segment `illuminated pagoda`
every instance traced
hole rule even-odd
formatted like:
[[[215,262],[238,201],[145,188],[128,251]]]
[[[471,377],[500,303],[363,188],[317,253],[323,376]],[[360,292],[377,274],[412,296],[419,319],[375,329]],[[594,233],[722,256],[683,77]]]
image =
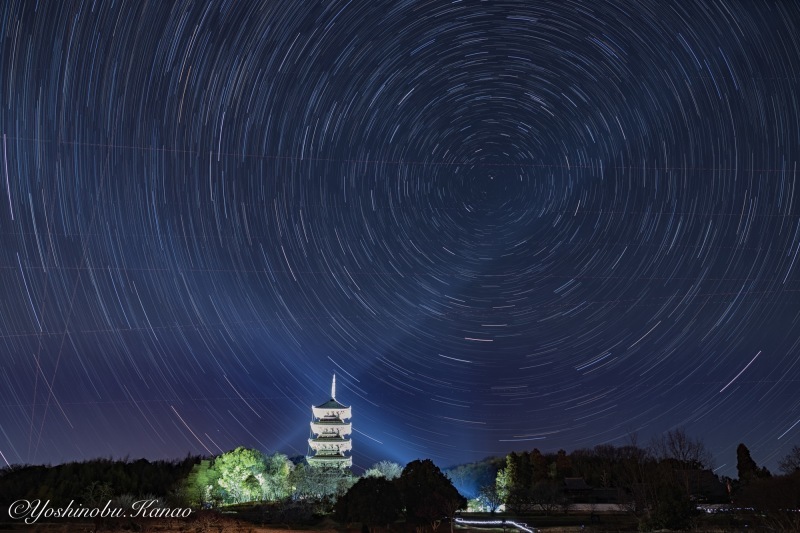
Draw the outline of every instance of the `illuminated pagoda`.
[[[311,437],[308,441],[310,449],[315,453],[307,457],[308,463],[313,466],[325,466],[347,468],[352,466],[352,456],[345,455],[352,450],[352,442],[350,438],[352,426],[349,420],[351,416],[351,407],[343,405],[336,400],[336,380],[334,374],[331,389],[331,399],[319,406],[312,406]]]

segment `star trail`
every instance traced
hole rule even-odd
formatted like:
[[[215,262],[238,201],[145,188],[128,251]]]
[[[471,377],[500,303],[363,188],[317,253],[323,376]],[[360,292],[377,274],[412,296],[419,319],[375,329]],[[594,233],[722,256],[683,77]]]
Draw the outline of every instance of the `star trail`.
[[[800,440],[800,199],[798,167],[800,156],[800,5],[791,1],[448,1],[68,2],[5,1],[0,29],[0,125],[2,129],[0,287],[0,452],[6,463],[60,462],[101,456],[163,458],[218,453],[241,445],[305,455],[311,405],[327,400],[331,374],[337,374],[339,400],[353,407],[355,466],[428,457],[445,466],[521,449],[568,450],[609,442],[621,445],[634,432],[643,440],[681,425],[707,443],[723,473],[732,475],[736,445],[745,441],[757,462],[771,466]]]

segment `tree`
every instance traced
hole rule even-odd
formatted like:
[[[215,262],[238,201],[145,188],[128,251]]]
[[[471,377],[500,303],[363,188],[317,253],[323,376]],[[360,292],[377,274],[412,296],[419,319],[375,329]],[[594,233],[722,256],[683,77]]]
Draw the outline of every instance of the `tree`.
[[[460,510],[467,508],[467,500],[456,490],[453,496],[441,498],[441,507],[448,520],[450,527],[450,532],[454,533],[454,521],[456,513]]]
[[[660,530],[664,529],[675,530],[682,530],[689,529],[693,515],[697,514],[696,507],[690,500],[687,494],[676,483],[663,483],[658,486],[654,507],[649,515],[641,524],[641,529],[648,530]]]
[[[187,503],[192,506],[201,507],[208,505],[212,505],[221,501],[220,485],[217,482],[219,478],[219,473],[213,466],[212,460],[204,459],[193,466],[191,471],[181,486],[182,492]]]
[[[538,449],[534,449],[530,454],[530,463],[532,470],[532,484],[548,480],[549,474],[547,460],[544,456]]]
[[[297,499],[307,499],[320,503],[320,512],[327,506],[332,505],[338,497],[344,494],[353,485],[353,477],[349,469],[330,466],[311,466],[306,464],[295,466],[289,477],[289,483],[292,489],[293,496]]]
[[[452,483],[430,459],[413,461],[406,466],[401,475],[396,481],[405,507],[407,520],[412,523],[425,524],[431,524],[434,529],[443,516],[449,518],[452,532],[454,513],[460,509],[466,508],[467,501],[455,488]]]
[[[531,486],[533,479],[532,477],[533,473],[532,469],[531,452],[522,452],[516,456],[517,463],[516,468],[516,476],[514,482],[515,486],[526,488]]]
[[[449,478],[460,493],[469,499],[478,498],[481,487],[495,484],[498,470],[506,465],[506,457],[489,457],[480,461],[456,466],[442,471]]]
[[[277,452],[264,458],[264,471],[262,475],[257,477],[262,499],[269,501],[276,501],[287,497],[290,493],[289,476],[294,467],[293,463],[289,459],[286,455]]]
[[[496,492],[502,503],[506,503],[510,494],[510,490],[511,484],[508,474],[508,470],[505,468],[498,470],[495,482]]]
[[[744,443],[740,443],[737,448],[737,470],[739,483],[742,485],[749,483],[756,479],[761,478],[770,477],[769,471],[765,468],[760,469],[756,463],[752,458],[749,450]]]
[[[557,452],[555,463],[556,471],[556,475],[557,479],[562,480],[566,477],[569,477],[572,473],[572,464],[570,459],[565,450],[561,449]]]
[[[500,491],[496,484],[494,485],[486,485],[480,488],[478,492],[478,500],[482,506],[489,509],[490,513],[495,513],[496,511],[504,501]]]
[[[400,464],[393,462],[384,460],[374,464],[364,473],[364,477],[382,477],[388,480],[392,480],[399,477],[402,472],[403,468]]]
[[[516,452],[512,452],[506,456],[505,476],[508,481],[510,489],[519,484],[519,456]]]
[[[223,489],[226,501],[230,503],[237,503],[262,499],[260,487],[260,482],[263,478],[267,460],[263,453],[257,450],[240,447],[216,457],[214,468],[219,472],[217,484]]]
[[[678,428],[654,438],[651,444],[652,453],[658,460],[669,460],[677,462],[684,468],[691,468],[700,469],[713,467],[713,458],[710,452],[701,440],[690,437],[683,428]]]
[[[782,473],[789,475],[800,472],[800,446],[795,445],[787,455],[779,461],[779,467]]]
[[[101,506],[111,499],[113,495],[113,490],[111,486],[108,482],[93,481],[85,489],[83,493],[83,499],[88,506],[99,507]]]
[[[339,499],[334,507],[334,512],[337,520],[343,523],[360,522],[368,527],[383,525],[387,526],[398,518],[402,510],[400,493],[395,483],[383,477],[371,476],[361,478]]]

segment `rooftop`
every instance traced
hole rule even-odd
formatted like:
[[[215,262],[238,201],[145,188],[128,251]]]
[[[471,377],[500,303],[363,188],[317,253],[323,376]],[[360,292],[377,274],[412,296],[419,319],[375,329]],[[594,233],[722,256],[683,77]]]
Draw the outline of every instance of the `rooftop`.
[[[320,405],[316,406],[316,408],[321,409],[345,409],[350,408],[340,403],[336,400],[332,398],[326,402]]]

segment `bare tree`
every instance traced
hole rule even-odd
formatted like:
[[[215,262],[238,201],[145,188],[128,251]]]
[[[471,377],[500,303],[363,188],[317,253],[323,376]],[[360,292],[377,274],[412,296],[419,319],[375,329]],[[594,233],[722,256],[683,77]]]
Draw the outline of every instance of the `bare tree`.
[[[713,468],[713,458],[711,453],[700,439],[695,439],[688,435],[685,429],[681,427],[670,431],[652,439],[650,448],[654,458],[661,460],[674,460],[686,467],[704,469]]]
[[[501,493],[498,489],[496,485],[487,485],[479,488],[478,499],[482,504],[490,510],[490,513],[495,513],[503,502],[503,498]]]
[[[639,519],[646,514],[652,503],[652,477],[651,473],[652,469],[651,458],[646,450],[639,445],[638,432],[629,432],[625,444],[614,451],[613,460],[621,462],[622,467],[618,489],[618,496],[624,507],[632,514]]]
[[[786,475],[790,475],[800,471],[800,446],[795,445],[785,457],[779,461],[779,465],[780,471]]]

